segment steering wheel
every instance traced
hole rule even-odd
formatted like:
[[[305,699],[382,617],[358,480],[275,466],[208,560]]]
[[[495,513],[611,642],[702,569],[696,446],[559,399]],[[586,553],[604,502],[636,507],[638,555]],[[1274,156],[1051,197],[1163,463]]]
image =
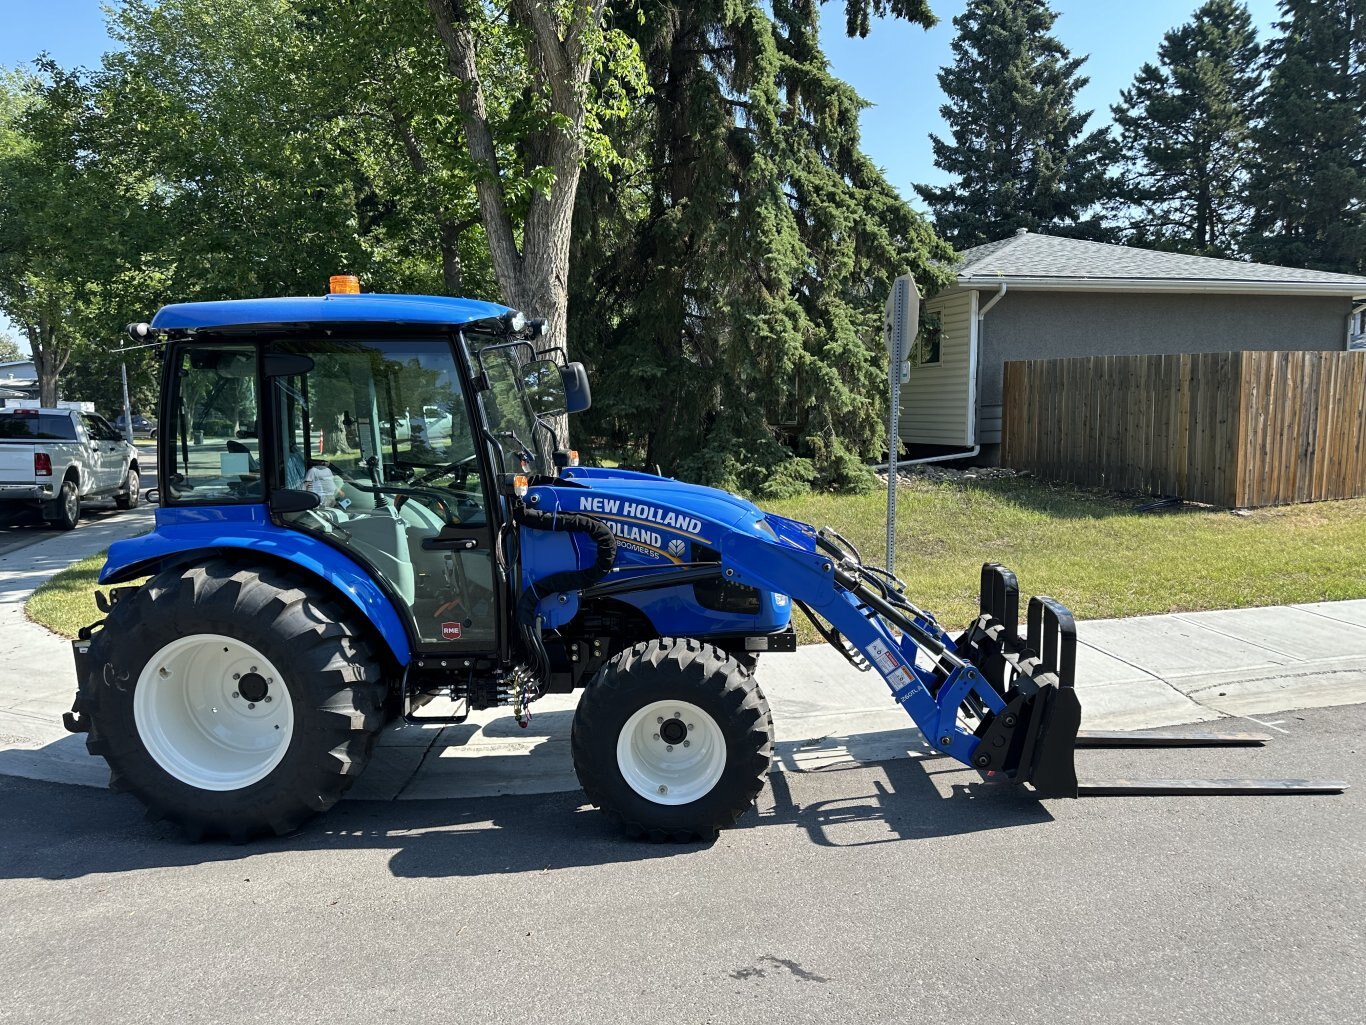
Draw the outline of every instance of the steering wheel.
[[[449,504],[443,500],[434,496],[424,493],[420,494],[399,494],[394,497],[394,509],[400,512],[410,498],[415,500],[420,504],[430,509],[445,523],[459,522],[459,518],[454,515]]]
[[[434,469],[413,478],[413,483],[418,484],[430,483],[444,476],[456,474],[465,466],[475,461],[477,454],[472,454],[459,460]]]

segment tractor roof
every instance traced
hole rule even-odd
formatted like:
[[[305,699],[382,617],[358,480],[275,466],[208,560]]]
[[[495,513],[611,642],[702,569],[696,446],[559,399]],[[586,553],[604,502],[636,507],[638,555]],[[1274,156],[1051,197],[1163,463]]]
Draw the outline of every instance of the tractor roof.
[[[270,298],[175,304],[160,308],[151,325],[157,330],[172,330],[327,323],[367,323],[441,325],[458,325],[500,317],[509,312],[507,307],[471,299],[431,296],[387,294],[331,294],[320,296]]]

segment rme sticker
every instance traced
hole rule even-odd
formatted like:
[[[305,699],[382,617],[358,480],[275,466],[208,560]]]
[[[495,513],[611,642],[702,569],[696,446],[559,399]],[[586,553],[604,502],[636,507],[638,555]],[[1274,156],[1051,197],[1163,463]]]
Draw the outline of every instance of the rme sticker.
[[[446,621],[441,623],[441,630],[442,638],[448,641],[459,640],[462,635],[462,623],[453,621]]]
[[[889,677],[900,668],[898,659],[885,643],[875,639],[869,645],[868,650],[877,669],[885,677]]]
[[[697,518],[632,501],[589,496],[580,496],[579,511],[638,520],[686,533],[698,534],[702,528],[702,522]]]

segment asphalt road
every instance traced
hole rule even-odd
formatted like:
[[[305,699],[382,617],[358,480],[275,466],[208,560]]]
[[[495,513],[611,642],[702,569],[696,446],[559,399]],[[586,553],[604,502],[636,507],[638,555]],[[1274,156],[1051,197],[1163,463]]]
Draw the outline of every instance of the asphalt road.
[[[302,1021],[353,1022],[900,1022],[1341,1022],[1359,1020],[1366,995],[1366,779],[1362,756],[1366,705],[1271,716],[1283,733],[1265,750],[1080,753],[1090,776],[1277,775],[1356,778],[1357,788],[1337,797],[1090,799],[1037,805],[1010,791],[988,790],[941,759],[771,777],[758,809],[713,845],[657,846],[617,840],[575,794],[434,802],[345,802],[297,837],[245,846],[188,845],[143,819],[133,799],[101,791],[0,777],[0,1022]]]

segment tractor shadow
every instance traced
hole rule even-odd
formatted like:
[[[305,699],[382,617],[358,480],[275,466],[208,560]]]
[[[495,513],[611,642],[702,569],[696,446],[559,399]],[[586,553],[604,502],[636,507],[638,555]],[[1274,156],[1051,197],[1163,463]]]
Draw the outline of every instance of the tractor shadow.
[[[386,801],[347,800],[291,836],[237,845],[219,842],[187,843],[171,825],[147,822],[136,799],[92,788],[0,777],[0,878],[64,879],[239,861],[291,853],[322,855],[332,851],[389,851],[388,869],[395,878],[473,878],[706,856],[715,848],[747,849],[758,832],[767,847],[795,831],[813,845],[834,849],[909,842],[1040,824],[1053,819],[1046,809],[1015,789],[973,782],[977,776],[944,759],[904,758],[870,764],[837,764],[818,771],[771,774],[755,808],[713,843],[657,844],[623,839],[606,819],[586,804],[582,791],[483,798]]]

